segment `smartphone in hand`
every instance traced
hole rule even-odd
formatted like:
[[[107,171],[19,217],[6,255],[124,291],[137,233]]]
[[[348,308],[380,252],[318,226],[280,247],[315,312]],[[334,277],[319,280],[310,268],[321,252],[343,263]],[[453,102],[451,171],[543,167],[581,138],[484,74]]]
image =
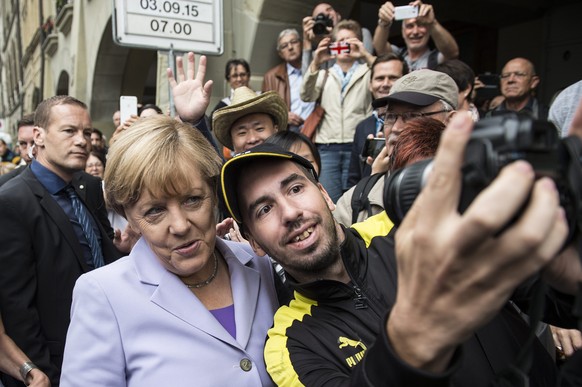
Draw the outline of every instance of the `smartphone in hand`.
[[[137,96],[120,96],[120,123],[122,124],[126,122],[132,115],[137,115]]]
[[[381,151],[385,145],[385,138],[367,138],[361,153],[362,158],[366,159],[367,157],[371,157],[375,159]]]

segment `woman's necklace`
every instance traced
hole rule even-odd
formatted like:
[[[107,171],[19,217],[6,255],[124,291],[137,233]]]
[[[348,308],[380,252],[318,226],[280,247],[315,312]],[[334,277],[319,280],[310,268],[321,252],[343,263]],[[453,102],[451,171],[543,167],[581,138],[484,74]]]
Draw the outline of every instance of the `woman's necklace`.
[[[210,284],[215,278],[217,274],[218,270],[218,259],[216,253],[213,253],[214,259],[214,267],[213,272],[209,278],[204,281],[198,283],[192,284],[186,284],[188,288],[194,288],[196,289],[204,287]]]

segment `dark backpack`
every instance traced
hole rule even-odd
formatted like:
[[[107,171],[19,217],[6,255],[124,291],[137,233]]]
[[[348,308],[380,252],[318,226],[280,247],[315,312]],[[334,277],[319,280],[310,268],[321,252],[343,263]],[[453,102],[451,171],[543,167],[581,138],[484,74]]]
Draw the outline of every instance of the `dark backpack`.
[[[373,215],[371,205],[368,196],[372,188],[380,178],[384,177],[386,175],[383,173],[378,173],[366,177],[360,180],[356,185],[353,193],[351,202],[352,214],[352,224],[357,222],[358,215],[361,211],[366,210],[369,217]]]

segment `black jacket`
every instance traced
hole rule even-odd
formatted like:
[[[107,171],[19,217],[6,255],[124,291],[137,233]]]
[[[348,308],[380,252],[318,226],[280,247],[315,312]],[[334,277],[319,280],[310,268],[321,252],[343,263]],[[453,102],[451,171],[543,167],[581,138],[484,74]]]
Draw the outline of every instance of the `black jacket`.
[[[275,382],[284,386],[295,386],[299,382],[306,386],[379,386],[488,386],[498,372],[506,368],[514,359],[526,338],[529,328],[509,302],[497,316],[457,350],[450,368],[443,375],[430,375],[410,368],[393,353],[385,332],[386,319],[395,299],[397,279],[393,234],[375,236],[360,226],[360,233],[353,229],[345,229],[346,238],[341,247],[342,258],[352,280],[350,285],[335,281],[323,280],[300,285],[289,278],[289,284],[295,289],[295,298],[290,304],[279,309],[275,317],[275,326],[270,330],[265,352],[267,368]],[[537,339],[533,347],[533,366],[530,374],[532,386],[555,386],[557,366]]]
[[[5,184],[0,188],[0,277],[0,311],[7,333],[35,364],[48,375],[53,386],[58,386],[66,334],[69,322],[73,287],[78,277],[89,270],[77,237],[67,215],[39,181],[29,167]],[[101,233],[102,249],[105,263],[110,263],[121,255],[112,244],[113,232],[109,223],[103,197],[101,180],[84,172],[74,174],[72,183],[79,196],[94,217]],[[23,384],[7,376],[3,381],[7,387]]]

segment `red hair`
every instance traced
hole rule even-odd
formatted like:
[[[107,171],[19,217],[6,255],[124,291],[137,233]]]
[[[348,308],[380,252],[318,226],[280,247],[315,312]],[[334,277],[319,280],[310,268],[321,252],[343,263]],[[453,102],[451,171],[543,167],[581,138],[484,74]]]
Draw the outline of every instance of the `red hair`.
[[[389,170],[393,171],[402,168],[414,162],[433,157],[435,155],[439,142],[441,134],[445,127],[444,123],[435,119],[428,117],[422,117],[413,120],[406,124],[402,131],[398,136],[394,143],[394,147],[392,151]]]

